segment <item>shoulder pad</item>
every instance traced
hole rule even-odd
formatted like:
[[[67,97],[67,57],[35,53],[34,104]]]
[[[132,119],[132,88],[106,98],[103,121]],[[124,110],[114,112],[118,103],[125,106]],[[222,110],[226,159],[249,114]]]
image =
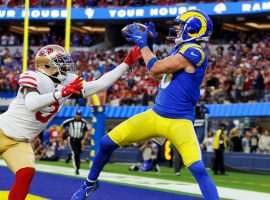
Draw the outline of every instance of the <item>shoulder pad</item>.
[[[179,53],[182,55],[195,66],[200,67],[205,59],[205,54],[201,47],[202,46],[200,46],[196,44],[185,44],[187,45],[183,45],[179,50]]]
[[[24,86],[28,87],[37,88],[37,76],[35,72],[31,71],[27,71],[27,72],[22,73],[20,76],[18,83],[20,86]]]

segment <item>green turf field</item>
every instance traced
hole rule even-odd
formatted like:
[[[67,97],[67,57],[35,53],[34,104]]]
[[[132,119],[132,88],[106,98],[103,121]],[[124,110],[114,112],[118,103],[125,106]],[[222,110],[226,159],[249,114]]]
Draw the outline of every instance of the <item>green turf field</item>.
[[[270,193],[270,175],[265,175],[255,174],[236,172],[228,172],[227,176],[218,175],[218,176],[211,175],[213,174],[210,170],[209,173],[213,178],[217,186],[254,191]],[[182,169],[180,176],[175,176],[173,172],[173,168],[165,167],[161,167],[161,173],[151,172],[131,172],[127,170],[129,165],[125,164],[109,164],[105,167],[104,171],[108,172],[133,175],[154,178],[169,180],[188,182],[195,183],[195,180],[187,169]],[[61,161],[55,162],[42,161],[38,161],[37,163],[44,164],[67,167],[72,167],[71,163],[67,164]],[[82,163],[81,168],[84,169],[89,169],[89,164],[85,163]]]

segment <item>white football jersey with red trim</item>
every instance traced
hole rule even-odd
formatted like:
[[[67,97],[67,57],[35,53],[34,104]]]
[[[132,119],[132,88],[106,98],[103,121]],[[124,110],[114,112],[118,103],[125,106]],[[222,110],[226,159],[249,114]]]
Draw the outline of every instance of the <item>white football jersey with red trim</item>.
[[[40,94],[46,94],[54,92],[56,90],[61,90],[65,86],[72,82],[76,78],[76,74],[68,74],[65,80],[59,84],[55,84],[49,77],[39,72],[27,71],[29,72],[22,73],[18,82],[20,86],[16,97],[11,103],[7,111],[0,116],[0,127],[7,136],[19,141],[29,141],[31,140],[42,131],[44,130],[47,125],[59,111],[61,107],[66,101],[70,97],[62,98],[56,102],[35,112],[29,111],[25,105],[24,94],[21,93],[23,87],[27,87],[36,88]]]

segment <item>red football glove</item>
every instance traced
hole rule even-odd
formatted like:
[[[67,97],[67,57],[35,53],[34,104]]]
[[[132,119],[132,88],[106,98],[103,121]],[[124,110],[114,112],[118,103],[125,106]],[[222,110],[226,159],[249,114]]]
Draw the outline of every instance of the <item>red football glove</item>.
[[[61,93],[62,97],[66,97],[72,94],[80,94],[81,89],[83,88],[82,83],[84,79],[79,76],[75,79],[75,80],[63,88],[62,87]]]
[[[142,58],[141,52],[139,47],[136,45],[137,46],[133,46],[135,47],[131,50],[130,51],[126,57],[124,61],[124,63],[126,63],[130,68],[137,60]]]

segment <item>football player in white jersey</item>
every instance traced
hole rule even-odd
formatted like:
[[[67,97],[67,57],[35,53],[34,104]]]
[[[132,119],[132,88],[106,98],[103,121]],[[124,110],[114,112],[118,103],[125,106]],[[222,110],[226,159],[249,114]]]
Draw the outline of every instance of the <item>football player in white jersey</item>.
[[[113,70],[104,75],[97,80],[90,82],[82,83],[83,79],[74,73],[74,63],[71,57],[62,46],[55,45],[48,45],[39,50],[35,58],[36,71],[28,71],[20,75],[18,93],[16,97],[11,103],[7,111],[0,116],[0,154],[11,170],[16,176],[15,182],[12,187],[9,194],[9,200],[24,200],[29,190],[31,181],[35,171],[34,167],[35,157],[33,150],[30,144],[31,140],[40,133],[58,112],[67,99],[75,95],[79,97],[87,97],[95,93],[108,88],[128,70],[139,57],[141,57],[139,48],[135,47],[129,53],[122,64],[118,66]]]

